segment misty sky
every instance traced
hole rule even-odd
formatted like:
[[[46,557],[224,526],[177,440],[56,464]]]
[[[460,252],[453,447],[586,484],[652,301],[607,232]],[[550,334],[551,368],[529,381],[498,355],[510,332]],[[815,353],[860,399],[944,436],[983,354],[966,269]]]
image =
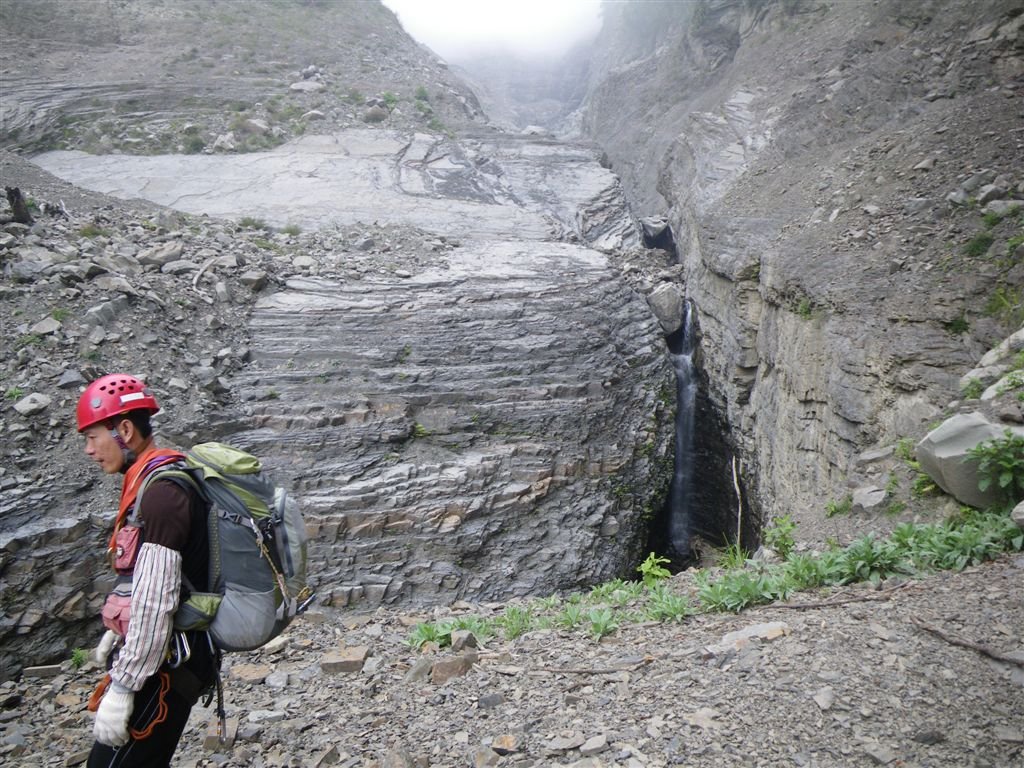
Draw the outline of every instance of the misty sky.
[[[428,46],[445,59],[455,62],[467,56],[502,48],[524,56],[538,57],[560,55],[575,43],[594,36],[600,27],[600,0],[383,0],[384,4],[397,14],[405,30],[418,41]]]

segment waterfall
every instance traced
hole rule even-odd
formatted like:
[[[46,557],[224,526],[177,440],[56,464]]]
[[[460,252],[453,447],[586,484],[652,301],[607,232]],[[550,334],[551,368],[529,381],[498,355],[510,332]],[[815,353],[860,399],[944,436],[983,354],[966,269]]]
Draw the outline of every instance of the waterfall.
[[[693,361],[695,338],[692,304],[688,300],[684,305],[684,314],[682,328],[668,339],[670,354],[677,376],[677,411],[675,425],[675,454],[673,478],[670,488],[668,518],[668,542],[676,557],[684,561],[690,557],[690,540],[692,529],[692,490],[695,459],[694,442],[695,409],[698,384]]]

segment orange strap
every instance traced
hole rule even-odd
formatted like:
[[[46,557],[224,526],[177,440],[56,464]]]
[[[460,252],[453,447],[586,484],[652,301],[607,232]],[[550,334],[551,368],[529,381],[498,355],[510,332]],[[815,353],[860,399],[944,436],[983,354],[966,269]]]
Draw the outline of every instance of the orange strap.
[[[111,681],[110,675],[106,674],[97,685],[87,701],[87,710],[91,712],[97,712],[100,701]]]
[[[147,726],[143,729],[129,728],[129,734],[133,740],[142,740],[148,738],[156,726],[165,721],[168,715],[168,707],[165,696],[170,689],[170,674],[165,671],[159,671],[160,685],[156,714]],[[87,707],[88,711],[97,712],[101,700],[111,682],[110,674],[106,674],[97,685],[88,700]]]

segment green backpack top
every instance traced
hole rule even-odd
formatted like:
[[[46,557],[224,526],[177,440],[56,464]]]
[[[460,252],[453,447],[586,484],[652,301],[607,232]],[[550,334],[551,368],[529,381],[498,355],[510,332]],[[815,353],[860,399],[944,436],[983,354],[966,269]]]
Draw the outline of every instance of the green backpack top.
[[[296,503],[262,471],[260,460],[251,454],[220,442],[197,443],[186,455],[186,460],[158,468],[147,477],[135,502],[139,505],[146,487],[155,479],[169,479],[184,487],[195,489],[208,506],[209,560],[209,592],[197,592],[187,579],[182,579],[189,594],[174,616],[174,629],[208,631],[215,644],[224,651],[244,651],[256,649],[281,633],[295,616],[312,602],[314,594],[307,581],[307,539],[304,521]]]

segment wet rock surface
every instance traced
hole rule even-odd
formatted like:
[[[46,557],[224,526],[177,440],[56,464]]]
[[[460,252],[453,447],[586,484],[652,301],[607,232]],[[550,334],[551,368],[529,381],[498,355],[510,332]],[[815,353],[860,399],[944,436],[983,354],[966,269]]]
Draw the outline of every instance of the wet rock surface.
[[[491,637],[472,649],[416,652],[405,643],[414,622],[451,616],[496,615],[504,605],[459,604],[425,613],[322,611],[303,618],[261,651],[227,657],[224,674],[231,744],[219,745],[210,710],[195,709],[175,764],[182,766],[581,766],[861,766],[894,765],[1010,768],[1024,757],[1024,667],[988,658],[974,649],[955,645],[914,623],[919,619],[954,639],[971,641],[1018,660],[1024,652],[1024,607],[1018,597],[1024,562],[1019,554],[959,573],[940,573],[916,582],[844,588],[831,595],[800,594],[790,602],[731,615],[702,615],[680,623],[627,625],[598,643],[584,634],[555,629],[535,631],[512,640]],[[91,719],[83,704],[99,671],[65,665],[0,686],[4,719],[0,757],[11,767],[80,765],[89,746]],[[673,578],[673,590],[693,588],[691,575]]]

